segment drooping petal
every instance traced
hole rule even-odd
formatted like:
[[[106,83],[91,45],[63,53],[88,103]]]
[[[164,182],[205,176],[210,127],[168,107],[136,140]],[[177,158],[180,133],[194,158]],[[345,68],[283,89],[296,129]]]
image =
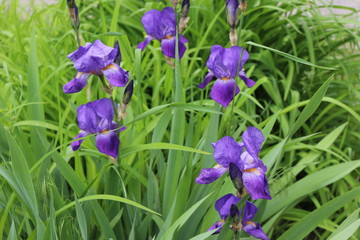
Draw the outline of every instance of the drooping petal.
[[[244,223],[248,221],[251,221],[256,214],[257,210],[257,207],[252,203],[248,201],[246,201],[244,211],[243,221]]]
[[[247,221],[243,227],[243,230],[250,235],[256,238],[264,240],[269,240],[269,239],[264,232],[261,227],[259,223],[255,223],[255,222]]]
[[[250,194],[250,195],[253,200],[260,199],[268,199],[270,200],[271,198],[268,186],[268,182],[266,176],[264,172],[261,168],[252,168],[250,169],[246,169],[243,173],[243,182],[245,187]]]
[[[146,12],[142,18],[142,23],[147,34],[148,35],[159,40],[160,40],[162,36],[159,24],[160,24],[161,13],[160,11],[155,9],[152,9],[147,12]]]
[[[206,87],[214,77],[214,75],[211,71],[210,69],[209,71],[205,77],[204,78],[203,82],[202,82],[198,85],[197,86],[202,89]]]
[[[82,140],[78,140],[71,143],[72,150],[75,151],[79,149],[81,144],[82,143],[84,139],[80,139]],[[80,131],[80,132],[76,137],[75,135],[74,140],[77,139],[82,138],[88,135],[89,133],[90,132]]]
[[[235,164],[238,164],[240,160],[240,156],[241,154],[242,148],[239,143],[236,142],[232,137],[226,136],[211,145],[214,147],[214,158],[217,163],[222,166],[226,168],[228,168],[230,163],[231,162]]]
[[[164,55],[171,58],[175,58],[175,53],[176,41],[175,37],[172,37],[164,39],[161,42],[161,48]],[[186,47],[184,44],[184,42],[179,41],[179,59],[181,59],[185,52],[186,48]]]
[[[221,232],[219,231],[221,231],[224,224],[224,220],[219,220],[221,221],[217,221],[214,225],[210,227],[207,231],[211,231],[215,229],[219,229],[217,230],[212,234],[217,234]]]
[[[246,131],[242,134],[242,139],[244,144],[247,151],[254,159],[258,159],[258,158],[262,144],[264,141],[264,137],[261,131],[258,129],[254,127],[248,127]]]
[[[121,67],[114,63],[110,64],[111,65],[106,66],[106,68],[102,70],[102,73],[106,76],[107,80],[114,86],[121,87],[127,86],[126,85],[128,81],[128,72],[123,70]]]
[[[106,132],[96,135],[96,146],[100,152],[111,156],[116,159],[117,158],[119,146],[120,142],[118,137],[116,133],[114,132]]]
[[[87,83],[87,78],[91,75],[88,73],[79,72],[74,79],[73,79],[69,82],[63,86],[63,91],[68,94],[75,93],[80,91],[85,87]]]
[[[226,168],[222,167],[218,167],[216,168],[206,168],[202,169],[199,175],[196,179],[196,183],[201,184],[208,184],[213,182],[223,175],[227,170]]]
[[[239,74],[239,76],[244,82],[248,87],[253,87],[256,83],[256,82],[247,77],[244,71],[240,71]]]
[[[138,44],[137,48],[141,49],[143,51],[147,45],[151,42],[152,39],[153,41],[153,38],[149,36],[146,36],[144,41]]]
[[[217,79],[214,84],[210,93],[210,97],[214,100],[219,103],[225,107],[229,106],[228,105],[233,99],[240,91],[240,90],[234,79],[226,79],[228,80]]]
[[[235,204],[235,205],[242,199],[231,194],[227,194],[222,197],[218,199],[215,203],[215,208],[218,212],[220,216],[220,218],[225,220],[230,214],[231,205]]]

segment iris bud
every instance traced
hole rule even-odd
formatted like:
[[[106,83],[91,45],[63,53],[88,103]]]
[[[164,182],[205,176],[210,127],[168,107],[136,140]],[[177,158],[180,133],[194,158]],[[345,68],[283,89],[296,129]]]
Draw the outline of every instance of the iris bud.
[[[122,102],[126,105],[128,105],[130,103],[133,93],[134,82],[132,79],[126,87],[124,91],[123,100]]]
[[[118,50],[117,54],[115,58],[114,63],[117,63],[115,64],[120,65],[121,59],[122,59],[121,52],[120,48],[119,43],[117,40],[114,45],[114,48]]]
[[[229,168],[229,172],[231,180],[234,186],[237,190],[240,194],[241,193],[243,186],[242,177],[242,173],[238,167],[235,164],[231,163],[230,162]]]
[[[190,7],[190,0],[183,0],[182,5],[181,13],[181,17],[186,18],[188,15]]]
[[[226,3],[226,9],[227,21],[231,28],[234,29],[235,29],[238,22],[238,10],[239,4],[238,0],[227,0]]]

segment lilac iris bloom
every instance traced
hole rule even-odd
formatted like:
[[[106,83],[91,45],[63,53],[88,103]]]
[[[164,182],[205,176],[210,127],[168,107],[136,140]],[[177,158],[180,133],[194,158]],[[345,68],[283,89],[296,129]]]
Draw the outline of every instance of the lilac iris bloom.
[[[146,33],[145,41],[139,43],[137,47],[143,50],[149,44],[151,40],[156,39],[161,42],[161,48],[164,55],[171,58],[175,58],[176,36],[176,16],[173,8],[169,7],[166,7],[161,11],[153,9],[145,13],[145,14],[142,18],[142,23],[145,29]],[[184,44],[188,41],[183,35],[179,34],[179,44],[178,42],[179,50],[179,58],[183,58],[182,57],[186,49]]]
[[[196,180],[197,183],[202,184],[208,184],[213,182],[229,170],[230,164],[234,164],[240,171],[233,176],[233,174],[231,174],[232,181],[236,176],[239,182],[243,184],[249,193],[252,199],[271,199],[270,192],[269,193],[268,182],[265,173],[268,170],[259,157],[261,147],[264,137],[261,131],[254,127],[250,127],[242,134],[242,143],[238,143],[231,137],[226,136],[221,139],[212,145],[214,149],[214,160],[219,164],[214,167],[202,169]]]
[[[255,82],[247,77],[243,69],[245,62],[249,59],[249,55],[247,51],[242,48],[237,46],[233,46],[229,48],[224,48],[219,45],[215,45],[211,47],[211,53],[207,62],[207,66],[209,70],[207,74],[204,78],[203,82],[198,85],[201,89],[205,88],[215,76],[216,80],[210,93],[210,97],[225,107],[232,101],[233,97],[237,95],[241,91],[235,81],[236,76],[239,76],[245,83],[249,87],[255,86]]]
[[[90,134],[96,134],[96,146],[100,152],[111,156],[116,159],[118,154],[118,150],[120,142],[118,137],[116,131],[111,131],[117,129],[118,127],[117,123],[113,121],[114,115],[114,111],[111,100],[107,98],[104,98],[79,106],[77,110],[77,119],[78,125],[81,130],[80,132],[74,139],[82,138]],[[75,151],[79,149],[83,139],[76,141],[71,144],[72,150]],[[120,129],[121,132],[124,128]]]
[[[92,74],[99,75],[97,76],[105,75],[105,76],[111,85],[119,87],[124,87],[128,81],[128,72],[123,70],[119,65],[114,62],[118,54],[118,49],[107,46],[99,40],[95,40],[94,44],[88,43],[84,46],[80,46],[77,50],[67,56],[68,58],[74,62],[74,67],[78,72],[75,78],[63,86],[63,91],[66,93],[75,93],[80,91],[84,88],[87,83],[87,78]]]
[[[223,226],[225,221],[229,215],[233,215],[233,209],[235,208],[237,212],[235,214],[239,216],[240,222],[233,226],[237,231],[243,230],[250,235],[256,238],[264,240],[268,240],[268,238],[262,229],[259,223],[253,222],[250,220],[256,215],[257,209],[255,205],[248,201],[246,201],[244,209],[244,213],[242,217],[242,211],[237,209],[236,204],[242,199],[237,197],[232,194],[227,194],[216,201],[215,208],[218,212],[220,216],[221,220],[217,222],[211,227],[207,230],[210,231],[214,229],[219,229],[213,234],[216,234],[220,232]]]

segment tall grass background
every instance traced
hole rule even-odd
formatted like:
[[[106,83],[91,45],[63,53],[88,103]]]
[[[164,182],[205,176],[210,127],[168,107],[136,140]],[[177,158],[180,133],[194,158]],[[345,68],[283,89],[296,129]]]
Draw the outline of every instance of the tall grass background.
[[[256,219],[271,239],[358,239],[359,216],[360,116],[360,88],[359,23],[355,17],[359,9],[308,0],[293,0],[285,1],[265,0],[249,1],[239,44],[249,51],[250,59],[245,66],[247,74],[258,83],[250,89],[240,82],[241,93],[235,98],[234,105],[224,109],[209,98],[209,87],[203,91],[196,87],[207,72],[205,64],[213,44],[228,46],[228,28],[224,11],[225,1],[191,0],[190,23],[184,34],[189,41],[187,51],[175,71],[165,62],[158,43],[154,41],[143,53],[135,47],[145,36],[140,19],[146,11],[170,6],[170,1],[143,1],[133,0],[111,1],[76,1],[80,13],[82,44],[99,39],[111,46],[117,39],[120,43],[124,67],[135,81],[134,96],[123,123],[128,129],[121,133],[120,161],[114,165],[108,158],[97,151],[91,136],[85,140],[80,151],[72,152],[69,146],[78,129],[76,123],[76,107],[90,100],[106,97],[95,77],[90,80],[92,96],[86,95],[86,91],[71,95],[64,94],[61,87],[77,73],[66,56],[77,48],[65,1],[59,1],[54,4],[36,4],[32,1],[25,6],[17,0],[3,1],[0,7],[0,157],[0,239],[232,239],[230,230],[211,237],[206,231],[219,218],[212,204],[222,195],[233,192],[231,182],[226,178],[209,185],[196,185],[195,180],[201,168],[213,166],[211,143],[226,135],[231,136],[240,141],[242,132],[250,125],[263,129],[266,140],[260,156],[269,169],[268,178],[273,201],[255,201],[259,209]],[[342,15],[322,15],[323,8],[344,10]],[[123,89],[118,89],[114,97],[120,102]]]

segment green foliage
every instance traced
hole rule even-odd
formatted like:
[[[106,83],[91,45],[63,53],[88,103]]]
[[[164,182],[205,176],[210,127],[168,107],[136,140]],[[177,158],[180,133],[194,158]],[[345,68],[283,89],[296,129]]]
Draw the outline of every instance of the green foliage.
[[[170,1],[131,0],[113,1],[76,1],[80,16],[80,32],[82,44],[99,39],[111,46],[117,39],[120,43],[124,67],[135,81],[134,95],[122,124],[128,127],[121,134],[120,161],[115,165],[105,156],[97,151],[92,136],[86,137],[80,151],[72,152],[69,146],[78,129],[76,125],[76,106],[106,96],[95,77],[88,79],[92,95],[87,95],[85,91],[71,95],[64,94],[61,87],[77,74],[66,56],[78,47],[66,8],[66,0],[48,5],[31,2],[26,6],[17,0],[12,0],[0,5],[0,239],[229,239],[233,239],[231,234],[209,236],[206,231],[219,217],[213,206],[216,198],[234,191],[231,182],[226,178],[208,185],[196,185],[195,180],[201,168],[213,166],[211,143],[226,135],[231,136],[240,141],[242,132],[250,125],[262,129],[266,138],[261,157],[269,169],[269,183],[273,201],[255,201],[259,209],[256,221],[260,222],[271,239],[355,239],[359,225],[358,194],[360,123],[360,97],[359,23],[354,17],[358,11],[352,8],[310,1],[293,0],[281,2],[274,0],[249,0],[239,44],[250,52],[250,61],[245,65],[246,73],[258,83],[250,89],[240,82],[241,91],[231,106],[225,110],[209,98],[209,86],[204,91],[197,88],[207,70],[205,65],[211,45],[229,46],[224,1],[192,0],[189,27],[183,33],[189,41],[187,50],[180,62],[175,61],[175,72],[164,60],[157,41],[153,41],[144,52],[135,49],[145,34],[140,19],[146,11],[152,8],[160,9],[170,5]],[[320,13],[322,9],[347,11],[342,15]],[[113,95],[117,101],[121,100],[123,89],[117,89]]]

